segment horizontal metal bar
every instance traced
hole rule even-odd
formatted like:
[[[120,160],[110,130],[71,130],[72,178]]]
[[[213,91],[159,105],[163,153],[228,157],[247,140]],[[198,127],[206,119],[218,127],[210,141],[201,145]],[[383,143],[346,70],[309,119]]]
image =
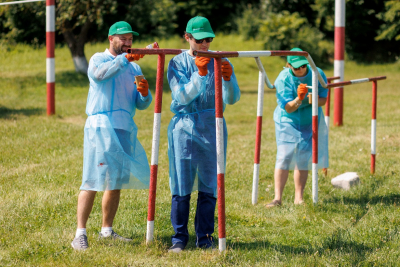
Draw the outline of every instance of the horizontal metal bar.
[[[46,0],[25,0],[21,1],[7,2],[4,2],[0,3],[0,5],[4,5],[19,4],[31,2],[35,2],[44,1]]]
[[[132,48],[128,48],[127,51],[127,53],[134,54],[142,54],[146,55],[157,54],[176,55],[186,51],[186,49],[161,49],[157,48],[153,49],[144,49]]]
[[[328,84],[328,88],[336,87],[340,87],[348,85],[356,84],[360,83],[369,82],[380,80],[382,80],[386,79],[386,76],[376,76],[378,77],[366,78],[359,79],[353,80],[340,82]]]
[[[327,77],[327,81],[329,82],[335,80],[340,79],[340,76],[335,76],[333,77]]]

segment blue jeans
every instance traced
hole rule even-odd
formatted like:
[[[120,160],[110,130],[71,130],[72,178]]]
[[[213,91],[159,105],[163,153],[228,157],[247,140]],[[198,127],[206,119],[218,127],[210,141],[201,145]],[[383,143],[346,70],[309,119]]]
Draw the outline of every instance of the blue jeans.
[[[212,235],[214,231],[214,216],[216,203],[216,199],[211,193],[199,192],[198,195],[195,222],[195,230],[197,239],[196,244],[197,247],[209,247],[213,245],[213,239]],[[174,195],[172,196],[171,215],[171,222],[174,229],[175,233],[172,237],[172,244],[181,243],[186,246],[189,239],[189,235],[187,227],[189,218],[190,202],[191,194],[184,196]]]

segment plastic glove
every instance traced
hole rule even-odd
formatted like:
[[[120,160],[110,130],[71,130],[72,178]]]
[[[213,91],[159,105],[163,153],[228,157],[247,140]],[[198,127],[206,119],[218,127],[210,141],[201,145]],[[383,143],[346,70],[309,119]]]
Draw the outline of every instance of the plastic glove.
[[[206,76],[208,72],[207,68],[207,64],[210,62],[210,58],[204,57],[196,57],[195,59],[195,63],[198,68],[199,74],[201,76]]]
[[[141,57],[142,59],[144,55],[142,54],[126,54],[125,56],[128,60],[130,62],[134,61],[138,61]]]
[[[146,97],[148,95],[148,91],[149,87],[148,83],[146,79],[142,79],[139,83],[139,85],[137,85],[137,91],[144,97]],[[136,84],[136,80],[134,83]]]
[[[298,98],[302,101],[305,97],[305,96],[308,92],[307,84],[300,84],[297,89]]]
[[[224,61],[223,63],[222,61],[222,75],[224,80],[226,81],[230,81],[231,77],[231,76],[233,72],[232,68],[229,62],[228,61]]]

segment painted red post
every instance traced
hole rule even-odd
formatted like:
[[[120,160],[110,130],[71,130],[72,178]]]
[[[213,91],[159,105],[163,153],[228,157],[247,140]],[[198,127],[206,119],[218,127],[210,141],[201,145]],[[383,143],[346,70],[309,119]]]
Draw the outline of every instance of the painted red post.
[[[49,116],[55,114],[55,54],[55,0],[46,0],[46,72],[47,94],[47,115]]]
[[[315,205],[318,201],[318,71],[312,69],[312,194],[313,202]]]
[[[345,0],[335,0],[335,27],[334,40],[335,44],[334,61],[334,76],[340,76],[340,81],[343,81],[344,77],[344,69],[345,39]],[[334,126],[343,126],[343,90],[342,86],[334,89],[334,115],[333,122]]]
[[[225,218],[225,183],[224,179],[225,167],[224,152],[223,117],[222,87],[221,58],[214,58],[215,85],[215,103],[216,129],[217,163],[217,188],[218,210],[219,243],[219,250],[223,252],[226,248],[226,241]]]
[[[158,54],[157,70],[156,85],[155,100],[154,115],[153,132],[152,151],[151,161],[150,178],[150,182],[148,204],[147,232],[146,237],[146,243],[152,242],[154,234],[154,227],[155,205],[156,195],[157,181],[158,167],[159,145],[160,134],[161,116],[163,85],[164,74],[165,54]]]
[[[376,149],[376,119],[377,99],[377,82],[376,80],[372,82],[372,111],[371,130],[371,174],[374,174],[375,172]]]
[[[254,160],[253,181],[252,196],[252,203],[253,205],[257,204],[258,196],[259,171],[260,165],[261,140],[262,134],[262,119],[263,113],[264,91],[264,73],[261,71],[259,71],[258,90],[258,97],[257,112],[256,135],[255,149]]]

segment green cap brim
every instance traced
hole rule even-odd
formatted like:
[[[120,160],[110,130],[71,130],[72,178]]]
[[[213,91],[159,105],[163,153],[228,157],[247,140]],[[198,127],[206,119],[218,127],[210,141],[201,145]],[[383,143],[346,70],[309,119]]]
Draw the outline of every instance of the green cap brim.
[[[302,59],[293,63],[289,63],[295,68],[299,68],[301,66],[309,63],[306,59]]]
[[[201,32],[199,33],[192,33],[192,36],[196,39],[198,40],[211,37],[212,38],[216,37],[215,36],[215,34],[208,32]]]

